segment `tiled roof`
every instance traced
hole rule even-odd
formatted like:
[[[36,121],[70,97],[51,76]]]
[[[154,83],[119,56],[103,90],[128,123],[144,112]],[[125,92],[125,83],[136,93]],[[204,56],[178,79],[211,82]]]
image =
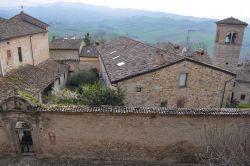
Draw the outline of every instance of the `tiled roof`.
[[[0,101],[1,101],[10,97],[14,95],[15,94],[15,90],[14,89],[11,85],[11,84],[8,83],[7,80],[4,79],[4,77],[0,77]]]
[[[245,116],[250,116],[250,109],[246,109],[214,108],[171,108],[155,107],[149,108],[151,107],[114,107],[110,106],[96,107],[81,106],[77,106],[71,105],[73,106],[52,105],[46,105],[44,106],[36,109],[36,111],[43,112],[73,112],[94,113],[106,113],[126,115],[127,114],[138,114],[159,115],[165,115],[169,116],[176,115],[182,116],[186,115],[195,116]]]
[[[24,21],[37,26],[43,29],[46,29],[49,25],[46,23],[31,16],[23,12],[21,12],[21,13],[11,18],[10,20],[14,20],[15,19]]]
[[[237,81],[249,82],[250,84],[250,61],[246,61],[244,62],[243,63],[243,64],[240,68],[236,78]]]
[[[54,75],[50,74],[36,66],[30,65],[25,65],[25,66],[15,69],[12,70],[5,75],[7,76],[4,76],[5,80],[8,79],[10,84],[18,89],[24,90],[33,93],[31,94],[36,94],[39,92],[55,80],[55,79]]]
[[[91,57],[95,58],[99,57],[99,53],[96,49],[96,46],[92,45],[87,45],[89,46],[84,46],[81,51],[80,56],[81,57]]]
[[[43,33],[47,32],[46,28],[39,24],[43,24],[45,27],[45,23],[42,22],[24,13],[21,13],[15,16],[10,19],[0,19],[0,41],[3,40],[19,37],[35,34],[39,33]],[[32,21],[32,20],[36,20],[37,21]]]
[[[56,79],[60,77],[60,74],[62,74],[68,69],[68,65],[60,64],[52,60],[47,60],[36,66],[31,65],[27,65],[14,69],[7,73],[5,77],[0,77],[0,92],[5,92],[0,94],[0,101],[11,96],[13,96],[15,90],[21,90],[29,92],[34,95],[36,95],[42,90],[43,90]]]
[[[68,65],[62,64],[59,63],[53,60],[48,59],[48,60],[45,61],[37,65],[38,68],[39,66],[39,68],[44,70],[44,71],[50,75],[52,74],[53,75],[56,77],[60,77],[61,75],[67,71],[68,71],[69,67]]]
[[[82,42],[84,41],[81,39],[71,39],[61,38],[59,39],[54,39],[50,42],[49,47],[50,49],[55,50],[59,49],[66,50],[79,50]]]
[[[243,25],[247,26],[248,24],[247,23],[235,18],[231,17],[221,20],[217,21],[216,24],[223,24],[238,25]]]
[[[100,54],[106,70],[109,76],[111,82],[112,82],[131,76],[151,70],[159,67],[165,65],[170,64],[184,58],[173,53],[166,53],[160,49],[125,37],[120,37],[113,40],[109,43],[98,46],[97,49]],[[156,57],[160,55],[162,51],[164,54],[164,63],[160,65],[156,63]]]
[[[162,43],[157,43],[156,47],[166,50],[168,52],[173,52],[178,55],[185,56],[185,55],[182,51],[184,47],[185,46],[183,46],[169,42],[160,42]],[[199,52],[195,51],[197,52],[194,52],[190,50],[189,49],[186,56],[195,60],[201,62],[209,64],[212,64],[211,60],[209,56],[205,50],[203,53],[203,55],[197,53]]]
[[[182,56],[178,51],[171,49],[162,49],[152,46],[124,37],[120,37],[111,41],[112,42],[97,46],[99,53],[111,83],[115,83],[125,79],[129,78],[162,68],[182,61],[186,59],[193,62],[198,63],[201,65],[209,67],[232,75],[236,75],[235,74],[225,70],[215,67],[210,64],[198,61],[194,58],[186,57]]]

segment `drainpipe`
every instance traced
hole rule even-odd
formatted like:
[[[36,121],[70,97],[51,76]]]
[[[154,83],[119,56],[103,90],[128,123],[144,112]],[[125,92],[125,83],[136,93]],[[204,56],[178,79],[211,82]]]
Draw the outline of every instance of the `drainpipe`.
[[[32,61],[34,67],[34,62],[33,49],[32,40],[32,36],[30,36],[30,43],[31,49]]]
[[[236,78],[232,78],[226,81],[225,82],[224,86],[223,93],[220,105],[220,108],[222,108],[223,104],[224,97],[226,88],[228,82],[232,81],[232,80]]]

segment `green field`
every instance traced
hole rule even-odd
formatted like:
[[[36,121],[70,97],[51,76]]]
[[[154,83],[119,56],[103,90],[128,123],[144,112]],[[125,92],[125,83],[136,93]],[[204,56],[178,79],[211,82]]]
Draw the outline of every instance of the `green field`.
[[[190,29],[197,30],[190,33],[190,46],[196,47],[202,45],[208,52],[210,56],[212,54],[214,39],[215,37],[216,25],[213,21],[209,21],[197,22],[185,20],[175,20],[167,18],[156,18],[141,16],[136,17],[132,17],[128,19],[109,20],[97,22],[91,22],[84,24],[80,23],[82,22],[71,24],[59,24],[50,26],[50,38],[53,36],[61,37],[66,36],[73,36],[82,37],[87,31],[93,36],[103,36],[108,39],[117,36],[127,36],[147,43],[154,44],[158,42],[164,42],[168,41],[184,45],[186,43],[187,31]],[[250,29],[247,27],[245,35],[243,48],[241,53],[242,57],[250,56]]]

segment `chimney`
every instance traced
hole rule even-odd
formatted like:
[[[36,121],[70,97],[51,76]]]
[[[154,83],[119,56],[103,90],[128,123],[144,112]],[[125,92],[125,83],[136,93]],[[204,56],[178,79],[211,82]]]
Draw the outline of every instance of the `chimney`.
[[[165,63],[165,59],[166,51],[162,49],[157,49],[156,53],[156,57],[155,61],[157,65],[163,65],[161,64]]]
[[[203,48],[199,48],[196,50],[196,54],[201,56],[205,54],[205,52]]]

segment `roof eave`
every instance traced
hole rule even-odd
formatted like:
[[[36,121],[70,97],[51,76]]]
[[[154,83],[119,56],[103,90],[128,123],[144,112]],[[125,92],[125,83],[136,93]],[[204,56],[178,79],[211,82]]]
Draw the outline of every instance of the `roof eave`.
[[[13,39],[18,38],[29,36],[30,36],[42,33],[48,33],[48,30],[44,30],[44,32],[38,32],[29,34],[14,36],[15,37],[10,37],[2,39],[0,37],[0,42],[3,41],[9,40]]]
[[[197,61],[190,58],[185,57],[181,59],[174,62],[173,63],[164,65],[157,68],[156,68],[146,71],[132,75],[119,79],[111,81],[110,80],[111,84],[117,84],[119,82],[135,77],[145,74],[159,70],[163,68],[168,67],[172,65],[176,64],[185,60],[187,60],[204,66],[209,67],[216,70],[229,74],[235,77],[236,77],[236,74],[232,72],[216,67],[208,64]]]

